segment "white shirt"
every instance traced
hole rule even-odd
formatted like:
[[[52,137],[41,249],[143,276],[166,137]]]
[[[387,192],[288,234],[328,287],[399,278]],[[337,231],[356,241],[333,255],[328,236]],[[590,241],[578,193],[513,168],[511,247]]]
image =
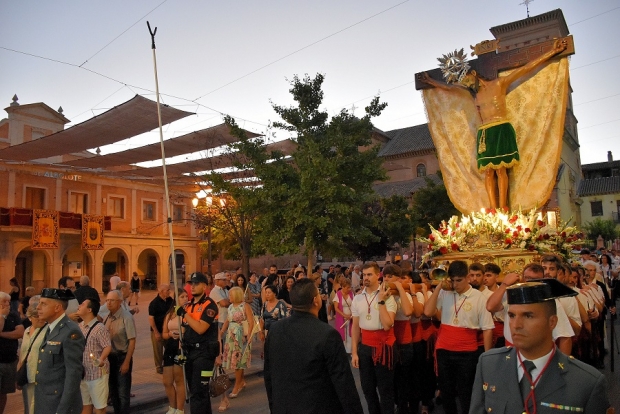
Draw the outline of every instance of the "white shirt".
[[[357,272],[353,271],[352,274],[351,281],[352,287],[351,285],[352,290],[354,293],[358,290],[360,289],[360,280],[361,282],[360,274]]]
[[[579,326],[582,326],[581,316],[580,315],[577,301],[577,297],[563,297],[558,299],[561,304],[563,308],[566,313],[567,317],[571,320],[575,321]]]
[[[491,330],[495,327],[491,314],[486,309],[486,297],[479,291],[470,286],[468,290],[462,294],[459,294],[455,291],[441,290],[437,300],[437,309],[441,311],[441,323],[457,327],[485,330]]]
[[[537,378],[542,369],[543,369],[549,360],[552,354],[553,348],[549,353],[540,358],[533,360],[529,360],[536,366],[530,374],[533,381],[536,381]],[[522,365],[519,361],[518,357],[516,363],[517,363],[518,375],[519,383],[524,375],[524,370]],[[522,361],[525,361],[527,359],[519,352]]]
[[[401,301],[401,297],[399,296],[395,296],[394,298],[397,304],[397,310],[395,316],[395,320],[402,321],[406,321],[410,319],[410,316],[405,316],[402,309]],[[405,292],[408,300],[409,300],[410,304],[413,305],[413,301],[411,295],[407,292]]]
[[[112,276],[109,281],[110,285],[110,290],[116,290],[117,284],[121,282],[121,278],[118,276]]]
[[[228,299],[228,295],[226,290],[218,286],[214,286],[209,295],[209,297],[215,301],[218,307],[218,322],[224,323],[227,319],[228,307],[220,306],[220,301]]]
[[[415,296],[416,296],[417,301],[421,304],[424,305],[425,301],[424,294],[421,292],[416,292]],[[422,317],[415,317],[413,314],[410,319],[411,324],[412,323],[416,323],[420,322],[421,318]]]
[[[384,330],[379,315],[379,308],[377,294],[378,296],[379,291],[378,289],[370,293],[367,293],[367,289],[365,289],[354,297],[351,308],[353,317],[359,317],[359,328],[366,330]],[[388,312],[396,314],[397,306],[393,296],[389,296],[385,301],[385,305]],[[371,315],[369,320],[367,315]],[[370,303],[370,313],[369,310],[369,305]]]

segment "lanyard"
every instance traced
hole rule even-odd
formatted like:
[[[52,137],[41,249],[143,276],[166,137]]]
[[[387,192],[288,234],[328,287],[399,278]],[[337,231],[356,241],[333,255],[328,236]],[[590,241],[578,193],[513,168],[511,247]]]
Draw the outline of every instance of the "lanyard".
[[[556,347],[554,346],[552,353],[547,362],[543,368],[537,376],[535,380],[533,380],[530,374],[525,367],[522,360],[520,352],[517,352],[518,359],[521,366],[523,370],[523,374],[529,382],[531,384],[530,391],[524,402],[524,407],[525,413],[530,414],[528,404],[530,400],[532,401],[533,411],[531,414],[536,414],[537,410],[535,394],[535,387],[538,382],[542,376],[549,366],[554,356],[556,351]]]

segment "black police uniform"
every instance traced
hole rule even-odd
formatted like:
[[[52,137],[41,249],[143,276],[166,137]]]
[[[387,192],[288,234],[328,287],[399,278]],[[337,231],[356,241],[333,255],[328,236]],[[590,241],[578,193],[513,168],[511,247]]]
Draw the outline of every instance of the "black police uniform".
[[[204,294],[201,299],[195,303],[195,298],[184,306],[186,313],[183,319],[183,325],[185,329],[183,336],[183,345],[187,358],[185,366],[185,372],[190,394],[190,414],[212,413],[208,385],[213,371],[215,359],[220,354],[220,346],[218,340],[218,328],[217,319],[218,311],[217,304]],[[196,332],[184,321],[190,317],[198,320],[202,320],[209,324],[209,328],[201,335]]]

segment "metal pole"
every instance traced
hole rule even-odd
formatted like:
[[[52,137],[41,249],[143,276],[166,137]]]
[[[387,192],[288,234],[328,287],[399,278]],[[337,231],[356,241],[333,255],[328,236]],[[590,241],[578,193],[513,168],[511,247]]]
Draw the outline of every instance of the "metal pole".
[[[212,271],[212,228],[210,219],[209,218],[208,233],[208,259],[207,257],[208,263],[208,272],[210,276],[213,276]]]
[[[163,138],[163,132],[161,116],[160,99],[158,83],[158,78],[156,58],[155,36],[157,29],[151,30],[150,24],[147,20],[147,25],[152,41],[152,50],[154,70],[157,104],[157,110],[159,129],[161,153],[166,205],[169,240],[171,255],[171,263],[173,279],[175,303],[179,306],[177,273],[176,264],[176,256],[174,244],[171,213],[171,207],[167,177],[165,154],[165,150]],[[189,392],[187,385],[187,381],[185,381],[186,385],[186,400],[189,401]],[[180,340],[182,343],[182,330],[180,330]],[[179,316],[179,326],[181,326],[181,319]],[[181,346],[181,354],[183,357],[183,350]],[[184,375],[185,373],[185,366],[183,365]]]

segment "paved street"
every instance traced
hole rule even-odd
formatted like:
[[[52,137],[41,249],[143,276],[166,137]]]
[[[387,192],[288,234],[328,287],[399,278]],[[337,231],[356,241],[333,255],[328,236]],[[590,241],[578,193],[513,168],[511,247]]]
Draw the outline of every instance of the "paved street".
[[[136,352],[134,358],[132,393],[136,394],[132,401],[132,413],[164,414],[167,409],[167,401],[161,381],[162,376],[156,373],[153,360],[148,321],[148,304],[155,296],[155,291],[147,291],[142,294],[139,307],[141,311],[135,316],[138,333]],[[236,399],[231,399],[231,406],[226,412],[231,414],[240,413],[256,414],[269,413],[262,375],[263,362],[260,357],[262,350],[262,343],[257,341],[252,352],[252,367],[246,371],[246,378],[247,386]],[[615,348],[615,373],[610,372],[610,356],[606,356],[606,367],[604,371],[608,381],[609,395],[616,410],[620,410],[620,385],[618,379],[620,368],[620,353]],[[6,411],[7,414],[23,413],[23,408],[21,392],[9,395]],[[363,395],[360,387],[358,370],[353,370],[360,396]],[[616,337],[620,337],[620,324],[616,320]],[[213,404],[213,411],[217,412],[219,397]],[[439,405],[433,412],[437,414],[444,414]],[[108,413],[113,413],[112,407],[108,407]],[[365,411],[366,407],[362,396],[362,401]]]

